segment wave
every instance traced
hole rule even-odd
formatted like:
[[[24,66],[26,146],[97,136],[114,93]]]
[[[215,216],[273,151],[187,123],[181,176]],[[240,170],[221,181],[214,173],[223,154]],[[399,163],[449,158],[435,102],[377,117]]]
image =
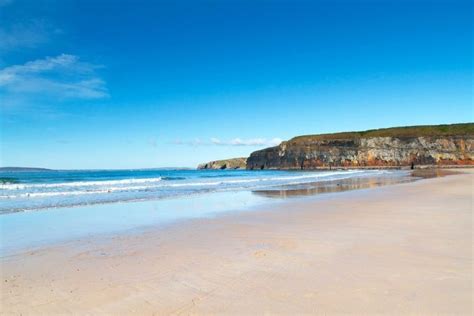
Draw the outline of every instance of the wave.
[[[242,175],[234,174],[222,174],[212,175],[206,174],[208,175],[200,175],[199,178],[219,178],[226,177],[224,178],[237,177]],[[229,171],[232,172],[234,171]]]
[[[8,177],[0,177],[0,184],[6,184],[4,185],[11,184],[19,183],[19,179],[18,178]]]
[[[146,184],[156,184],[162,181],[172,181],[185,180],[188,178],[182,177],[178,177],[169,176],[165,177],[148,178],[136,179],[107,180],[93,181],[79,181],[55,183],[14,184],[0,184],[0,189],[5,190],[17,190],[49,188],[74,187],[79,187],[102,186],[110,187],[127,185]],[[293,176],[270,177],[262,178],[256,178],[233,180],[225,180],[214,182],[189,182],[187,183],[168,185],[177,187],[182,186],[216,185],[231,183],[247,183],[262,181],[278,181],[304,179],[327,177],[342,174],[350,174],[359,173],[365,171],[346,171],[342,172],[338,172],[316,173],[312,174]]]
[[[113,203],[122,201],[143,200],[182,196],[192,194],[201,194],[207,192],[215,192],[279,188],[286,188],[287,186],[302,185],[323,181],[334,181],[352,177],[381,176],[391,171],[350,170],[350,171],[300,172],[272,172],[245,174],[240,174],[240,177],[223,175],[220,177],[202,177],[199,173],[197,177],[193,174],[171,175],[156,177],[110,180],[78,181],[54,183],[40,183],[0,184],[0,214],[14,210],[31,210],[51,207],[66,206],[72,206],[102,203]]]
[[[98,199],[112,199],[116,201],[137,197],[168,196],[183,194],[227,190],[239,190],[305,184],[322,181],[328,181],[367,175],[376,175],[386,173],[386,171],[374,171],[352,170],[350,171],[318,172],[298,174],[268,174],[250,177],[245,175],[241,178],[227,177],[218,180],[195,178],[172,176],[150,178],[92,181],[78,181],[58,183],[8,184],[0,185],[0,200],[4,201],[24,203],[31,199],[34,203],[49,204],[53,201],[75,197],[75,201],[67,202],[73,204],[91,202]]]
[[[6,199],[21,198],[49,197],[58,196],[77,195],[100,194],[104,194],[116,192],[130,192],[145,191],[151,188],[148,186],[135,186],[131,187],[110,187],[105,189],[87,190],[67,191],[33,192],[29,192],[17,194],[0,196],[0,198]]]
[[[271,179],[278,180],[295,180],[299,179],[316,178],[326,177],[338,175],[344,175],[361,173],[365,173],[365,171],[361,170],[352,170],[348,171],[341,171],[329,172],[317,174],[305,175],[298,176],[280,177],[276,177]]]
[[[103,186],[107,185],[109,186],[129,184],[152,183],[156,183],[161,181],[162,179],[160,176],[155,178],[132,179],[112,180],[88,181],[64,182],[60,183],[34,184],[4,184],[0,185],[0,189],[8,190],[34,188],[46,188],[69,187],[97,186]]]
[[[255,178],[250,179],[230,180],[226,180],[214,182],[197,182],[177,184],[168,184],[167,186],[179,187],[184,186],[214,185],[220,185],[238,183],[266,182],[271,181],[282,181],[291,180],[316,179],[334,176],[341,175],[352,175],[358,173],[364,173],[364,171],[355,170],[353,171],[342,171],[331,172],[316,174],[316,173],[308,175],[290,176],[277,177]]]
[[[160,178],[164,181],[181,180],[184,180],[188,179],[186,177],[172,176],[164,176],[166,177],[162,177]]]

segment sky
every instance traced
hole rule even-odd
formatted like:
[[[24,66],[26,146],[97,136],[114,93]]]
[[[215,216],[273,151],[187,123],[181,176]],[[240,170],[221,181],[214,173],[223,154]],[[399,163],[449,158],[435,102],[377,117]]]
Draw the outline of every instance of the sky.
[[[473,6],[471,1],[453,0],[440,1],[377,0],[249,1],[240,0],[203,1],[32,0],[0,0],[0,137],[1,143],[0,166],[25,166],[64,169],[99,169],[173,167],[194,167],[200,162],[248,155],[253,151],[277,144],[298,135],[358,130],[397,126],[473,122],[472,81]]]

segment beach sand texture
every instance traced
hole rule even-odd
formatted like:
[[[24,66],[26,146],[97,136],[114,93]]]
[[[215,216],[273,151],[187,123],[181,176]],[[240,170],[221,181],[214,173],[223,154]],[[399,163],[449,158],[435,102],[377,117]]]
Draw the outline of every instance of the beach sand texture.
[[[366,190],[346,192],[302,199],[292,199],[275,208],[220,216],[208,219],[191,220],[142,232],[79,240],[7,257],[1,258],[1,314],[62,314],[66,313],[187,315],[192,314],[344,314],[446,314],[471,315],[473,311],[473,291],[472,284],[473,172]]]

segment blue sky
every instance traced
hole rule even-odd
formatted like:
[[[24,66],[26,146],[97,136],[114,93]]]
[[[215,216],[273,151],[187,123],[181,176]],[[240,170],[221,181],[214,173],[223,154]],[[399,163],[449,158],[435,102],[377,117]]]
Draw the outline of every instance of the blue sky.
[[[59,168],[141,168],[167,166],[194,166],[203,161],[247,155],[251,152],[297,135],[409,125],[451,123],[473,121],[472,98],[472,1],[374,1],[237,1],[176,1],[0,0],[0,59],[1,165]]]

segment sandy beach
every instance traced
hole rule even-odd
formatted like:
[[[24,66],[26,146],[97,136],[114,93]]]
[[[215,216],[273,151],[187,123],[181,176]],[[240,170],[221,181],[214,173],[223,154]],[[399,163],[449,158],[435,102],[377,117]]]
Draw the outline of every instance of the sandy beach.
[[[159,228],[98,238],[91,237],[1,258],[1,314],[142,314],[171,315],[204,314],[362,314],[471,315],[473,311],[472,249],[473,213],[472,204],[474,175],[471,169],[462,174],[370,189],[291,199],[277,207],[259,209],[253,212],[234,213],[206,219],[187,220]]]

